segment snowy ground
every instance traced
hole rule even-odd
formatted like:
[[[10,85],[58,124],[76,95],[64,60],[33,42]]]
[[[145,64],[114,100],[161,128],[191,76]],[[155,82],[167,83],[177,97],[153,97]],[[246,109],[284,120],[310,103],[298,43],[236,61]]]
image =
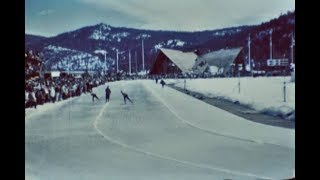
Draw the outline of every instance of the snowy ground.
[[[295,105],[295,83],[290,81],[290,77],[258,77],[254,78],[248,77],[240,78],[240,94],[238,86],[239,78],[224,78],[202,79],[186,79],[186,88],[192,91],[202,93],[209,97],[216,97],[226,99],[233,101],[237,101],[242,104],[246,105],[261,112],[263,112],[275,115],[282,115],[283,117],[287,117],[287,115],[293,113],[293,115],[288,117],[288,119],[294,119]],[[172,79],[165,81],[168,83],[174,83],[175,86],[183,88],[184,86],[184,80],[182,79],[174,80],[176,79]],[[284,102],[284,80],[286,83],[286,102]]]
[[[40,106],[36,110],[26,109],[25,135],[25,165],[26,179],[91,179],[179,179],[183,180],[190,179],[282,179],[293,176],[295,165],[295,130],[276,127],[255,123],[229,113],[167,87],[163,88],[149,80],[125,81],[108,83],[112,91],[110,103],[105,103],[103,95],[105,86],[94,89],[102,101],[92,102],[90,95],[85,95],[62,102]],[[120,88],[128,93],[135,104],[124,104],[120,92]]]

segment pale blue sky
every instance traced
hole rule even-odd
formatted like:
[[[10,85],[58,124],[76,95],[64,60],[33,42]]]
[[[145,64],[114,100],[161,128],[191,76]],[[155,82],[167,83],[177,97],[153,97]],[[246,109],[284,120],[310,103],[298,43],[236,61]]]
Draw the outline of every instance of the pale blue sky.
[[[46,36],[53,36],[65,32],[74,30],[81,27],[101,23],[103,23],[118,27],[127,27],[143,29],[166,30],[189,31],[194,31],[211,30],[234,26],[258,24],[269,20],[287,12],[295,10],[295,0],[25,0],[25,33]]]

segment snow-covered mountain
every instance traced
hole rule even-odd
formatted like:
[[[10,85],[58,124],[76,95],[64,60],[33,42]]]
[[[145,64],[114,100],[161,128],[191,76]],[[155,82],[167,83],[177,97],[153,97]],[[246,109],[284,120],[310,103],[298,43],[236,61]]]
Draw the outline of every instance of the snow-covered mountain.
[[[44,48],[42,52],[42,53],[44,57],[43,59],[46,67],[50,67],[51,70],[63,70],[67,71],[68,70],[72,71],[87,70],[85,69],[92,70],[100,70],[103,68],[109,68],[109,63],[104,63],[97,55],[93,55],[89,53],[84,52],[70,49],[57,46],[50,45],[45,47]]]
[[[25,48],[44,53],[43,58],[46,64],[47,69],[66,69],[70,67],[71,70],[77,70],[86,69],[87,65],[83,62],[88,62],[88,68],[93,70],[97,69],[106,68],[110,70],[115,67],[116,54],[119,53],[119,65],[121,70],[128,70],[129,48],[131,53],[131,62],[134,63],[137,57],[138,70],[142,70],[142,39],[144,43],[144,48],[145,66],[147,69],[152,65],[159,48],[165,48],[176,49],[186,51],[193,51],[197,49],[201,51],[209,51],[229,47],[246,46],[248,33],[251,32],[252,44],[255,44],[252,50],[252,57],[255,59],[263,59],[268,52],[268,32],[270,28],[274,28],[274,36],[276,40],[274,44],[280,55],[285,55],[289,53],[287,46],[290,42],[290,32],[294,32],[295,20],[295,13],[293,12],[257,26],[244,26],[197,32],[156,31],[119,27],[115,27],[101,23],[96,25],[84,27],[76,30],[60,34],[56,36],[47,38],[26,34]],[[104,53],[101,53],[102,49],[106,54],[106,64]],[[131,66],[135,69],[135,64]],[[67,66],[67,62],[69,62],[69,66]]]

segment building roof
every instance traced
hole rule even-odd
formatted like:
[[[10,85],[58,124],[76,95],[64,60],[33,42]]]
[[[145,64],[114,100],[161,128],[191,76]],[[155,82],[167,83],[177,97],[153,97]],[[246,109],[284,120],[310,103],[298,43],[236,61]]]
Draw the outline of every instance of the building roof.
[[[195,63],[194,68],[199,70],[203,72],[207,66],[215,66],[219,68],[223,68],[224,70],[225,71],[230,68],[230,67],[238,56],[243,48],[241,47],[237,48],[229,49],[223,49],[216,51],[210,52],[202,55],[197,58],[197,62]],[[205,63],[205,65],[201,67],[200,66],[199,67],[200,63]]]
[[[160,52],[161,51],[183,72],[189,72],[191,71],[197,57],[197,55],[193,52],[183,52],[178,50],[174,50],[170,49],[160,48]]]

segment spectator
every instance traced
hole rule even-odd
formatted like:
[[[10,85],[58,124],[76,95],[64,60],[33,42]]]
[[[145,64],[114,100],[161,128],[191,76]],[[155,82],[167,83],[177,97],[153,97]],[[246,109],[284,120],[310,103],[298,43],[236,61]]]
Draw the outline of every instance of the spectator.
[[[56,95],[55,90],[53,86],[51,86],[50,89],[50,98],[53,103],[55,103],[56,97]]]

